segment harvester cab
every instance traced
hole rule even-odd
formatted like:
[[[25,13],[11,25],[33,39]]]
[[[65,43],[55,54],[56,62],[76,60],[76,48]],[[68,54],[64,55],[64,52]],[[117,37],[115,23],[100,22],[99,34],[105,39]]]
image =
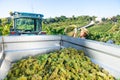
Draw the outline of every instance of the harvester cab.
[[[11,13],[11,15],[13,19],[13,28],[11,28],[10,33],[10,35],[36,35],[41,34],[42,30],[42,19],[43,15],[41,14],[30,13],[20,12],[13,12],[15,13]]]

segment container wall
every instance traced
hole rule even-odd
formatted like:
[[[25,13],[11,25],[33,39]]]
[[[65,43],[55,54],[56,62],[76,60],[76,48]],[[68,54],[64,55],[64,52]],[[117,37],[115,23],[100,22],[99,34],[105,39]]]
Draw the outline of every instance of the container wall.
[[[7,76],[8,71],[10,68],[12,63],[23,58],[25,58],[29,56],[34,56],[40,54],[51,52],[57,50],[61,49],[60,48],[60,44],[61,36],[45,36],[41,35],[43,36],[9,36],[3,37],[4,39],[4,49],[5,57],[3,61],[2,60],[2,65],[0,67],[0,80],[5,78],[6,74]]]
[[[3,58],[3,39],[4,38],[0,37],[0,65],[1,65]]]
[[[60,49],[60,42],[61,36],[10,36],[8,37],[4,37],[4,48],[6,57],[5,58],[6,60],[10,60],[12,62],[20,59],[27,56],[31,56],[36,55],[40,53],[42,53],[46,51],[48,52],[50,50],[56,49]]]
[[[62,47],[72,47],[80,50],[84,50],[85,54],[89,57],[90,57],[93,62],[100,65],[100,66],[104,68],[110,72],[110,74],[114,75],[116,78],[120,78],[120,68],[119,70],[120,66],[120,46],[115,45],[111,44],[110,44],[99,42],[89,40],[77,38],[68,37],[66,36],[62,36]]]

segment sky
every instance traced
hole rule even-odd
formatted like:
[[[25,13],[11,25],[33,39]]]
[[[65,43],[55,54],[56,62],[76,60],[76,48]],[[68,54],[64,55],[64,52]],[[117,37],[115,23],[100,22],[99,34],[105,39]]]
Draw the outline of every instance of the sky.
[[[80,16],[85,15],[101,17],[110,17],[118,15],[120,15],[120,0],[0,0],[0,18],[5,17],[9,17],[9,11],[15,12],[14,11],[24,12],[39,13],[44,15],[44,18],[57,17],[64,15],[64,16],[71,17],[74,15],[75,16]]]

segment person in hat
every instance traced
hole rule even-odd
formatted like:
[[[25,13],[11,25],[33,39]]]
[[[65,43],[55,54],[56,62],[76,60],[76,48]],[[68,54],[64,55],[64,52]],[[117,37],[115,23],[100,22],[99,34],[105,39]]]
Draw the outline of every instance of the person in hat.
[[[86,38],[86,37],[88,34],[88,30],[85,28],[81,28],[80,37],[81,38]]]

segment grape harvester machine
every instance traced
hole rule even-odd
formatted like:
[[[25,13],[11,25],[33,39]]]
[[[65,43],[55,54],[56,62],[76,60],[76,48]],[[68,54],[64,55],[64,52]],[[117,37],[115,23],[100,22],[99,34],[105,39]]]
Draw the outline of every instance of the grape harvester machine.
[[[12,13],[11,11],[11,15],[13,19],[13,28],[11,28],[10,33],[10,35],[21,35],[25,34],[30,35],[37,35],[41,33],[42,29],[42,19],[43,15],[41,14],[32,13],[22,12],[16,12]]]

